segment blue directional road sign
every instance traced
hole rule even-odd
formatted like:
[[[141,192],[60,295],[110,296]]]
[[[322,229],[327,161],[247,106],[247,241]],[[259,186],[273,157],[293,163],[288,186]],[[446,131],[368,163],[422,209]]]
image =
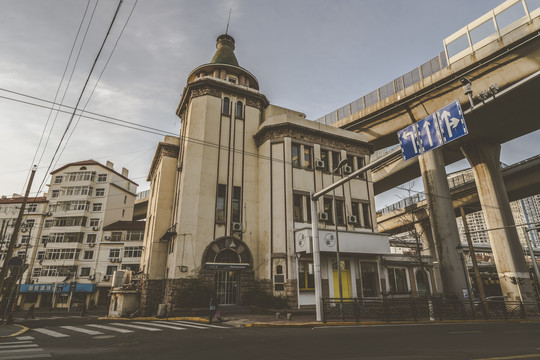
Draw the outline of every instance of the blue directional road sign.
[[[436,113],[439,123],[444,143],[447,143],[468,134],[468,131],[464,119],[463,113],[458,99],[448,105],[437,111]]]
[[[425,152],[443,145],[443,141],[439,127],[439,124],[435,115],[436,114],[431,114],[417,123],[417,128],[419,136],[421,148],[421,152]]]
[[[398,137],[400,144],[404,160],[408,160],[417,156],[421,154],[421,149],[419,145],[418,136],[417,131],[416,124],[412,124],[398,132]]]

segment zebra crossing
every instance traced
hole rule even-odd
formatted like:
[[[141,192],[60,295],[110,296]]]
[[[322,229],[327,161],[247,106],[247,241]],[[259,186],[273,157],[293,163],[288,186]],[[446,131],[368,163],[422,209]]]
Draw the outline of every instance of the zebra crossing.
[[[31,336],[21,336],[14,339],[10,339],[10,341],[4,342],[0,342],[0,360],[34,359],[41,359],[50,358],[52,355],[46,352],[37,344],[33,342],[34,338]]]
[[[214,328],[223,329],[228,329],[232,328],[231,326],[207,324],[178,320],[164,321],[166,320],[155,320],[151,321],[125,321],[111,322],[100,324],[88,324],[73,326],[58,326],[50,327],[32,328],[29,333],[35,336],[43,336],[55,338],[65,338],[82,334],[90,336],[115,335],[133,333],[137,331],[142,332],[176,331],[189,330],[205,330]]]

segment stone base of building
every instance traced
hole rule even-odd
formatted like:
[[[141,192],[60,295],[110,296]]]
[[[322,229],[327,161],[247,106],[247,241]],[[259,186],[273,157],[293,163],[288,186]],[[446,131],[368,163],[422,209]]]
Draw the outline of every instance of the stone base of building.
[[[141,278],[140,291],[140,311],[141,315],[146,316],[150,316],[156,314],[158,309],[159,304],[161,304],[163,299],[164,280],[150,280],[145,277]]]

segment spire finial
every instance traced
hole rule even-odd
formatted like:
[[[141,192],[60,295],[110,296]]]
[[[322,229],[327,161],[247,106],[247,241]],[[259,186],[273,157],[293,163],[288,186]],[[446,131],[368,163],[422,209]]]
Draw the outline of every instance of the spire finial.
[[[225,34],[227,35],[228,34],[228,30],[230,21],[231,11],[232,13],[232,8],[230,8],[228,19],[226,30]]]

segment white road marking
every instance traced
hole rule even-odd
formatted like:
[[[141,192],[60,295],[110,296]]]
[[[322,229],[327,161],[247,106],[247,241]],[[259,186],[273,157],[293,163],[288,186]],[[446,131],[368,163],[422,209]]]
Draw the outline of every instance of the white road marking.
[[[138,325],[127,324],[123,323],[111,323],[115,325],[116,325],[129,327],[139,329],[150,331],[162,331],[162,329],[156,328],[147,327]]]
[[[73,326],[61,326],[61,328],[77,332],[79,332],[91,335],[102,335],[103,333],[98,331],[81,328]]]
[[[54,337],[69,337],[70,335],[65,334],[61,333],[51,330],[43,328],[36,328],[31,330],[36,331],[43,334]]]
[[[42,354],[31,354],[17,355],[13,355],[0,358],[3,360],[20,360],[18,359],[25,360],[30,359],[45,358],[49,358],[52,356],[49,354],[46,353]]]
[[[6,345],[2,344],[0,347],[0,352],[5,349],[5,350],[19,348],[29,348],[38,347],[38,345],[36,344],[26,344],[10,345]]]
[[[18,336],[20,337],[15,337],[19,340],[32,340],[35,338],[31,336]]]
[[[14,342],[9,342],[1,343],[2,347],[4,345],[18,345],[32,343],[29,341],[18,341]]]
[[[208,327],[204,326],[197,325],[187,322],[178,320],[173,322],[178,323],[188,327],[202,329],[208,329]]]
[[[449,334],[467,334],[478,333],[482,333],[485,331],[455,331],[453,332],[449,332]]]
[[[23,349],[18,349],[4,350],[0,350],[0,356],[14,353],[28,352],[43,351],[41,348],[35,348],[31,349],[25,348]],[[3,357],[2,358],[3,360]]]
[[[115,327],[97,324],[88,324],[87,326],[95,327],[98,328],[106,330],[114,331],[122,333],[130,333],[134,331],[132,330],[124,329]]]
[[[155,326],[167,328],[178,330],[186,330],[186,328],[182,327],[181,327],[178,325],[171,324],[167,324],[157,323],[157,321],[153,321],[150,325]],[[147,322],[136,322],[134,323],[141,324],[147,324]]]

